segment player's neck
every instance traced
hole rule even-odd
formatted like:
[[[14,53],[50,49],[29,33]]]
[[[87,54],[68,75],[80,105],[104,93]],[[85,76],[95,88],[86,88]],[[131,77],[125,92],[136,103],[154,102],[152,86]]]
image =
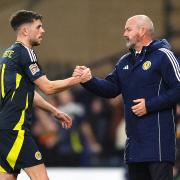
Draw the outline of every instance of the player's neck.
[[[32,46],[29,42],[28,40],[18,37],[17,36],[16,42],[18,42],[25,46],[25,47],[32,48]]]

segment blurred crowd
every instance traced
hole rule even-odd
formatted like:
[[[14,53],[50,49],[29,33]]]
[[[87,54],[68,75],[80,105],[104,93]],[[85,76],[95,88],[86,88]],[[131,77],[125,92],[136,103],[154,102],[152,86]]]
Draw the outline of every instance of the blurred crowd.
[[[123,104],[122,97],[118,97],[114,99],[108,100],[95,96],[87,92],[80,86],[49,97],[48,101],[62,111],[70,115],[73,120],[73,125],[71,129],[63,129],[60,125],[60,123],[53,119],[51,115],[39,109],[34,109],[34,119],[32,131],[40,147],[45,159],[46,166],[81,167],[115,167],[123,165],[123,151],[125,144],[125,138],[126,140],[123,113]]]
[[[84,90],[80,85],[74,88],[49,97],[48,101],[62,111],[70,115],[73,120],[73,124],[72,128],[67,130],[62,128],[57,120],[49,114],[39,109],[34,109],[34,120],[32,128],[33,135],[37,141],[44,156],[46,166],[71,167],[124,167],[123,157],[123,153],[125,145],[126,136],[125,131],[125,126],[123,105],[123,101],[121,96],[109,100],[98,97]],[[177,111],[176,126],[177,132],[177,160],[174,169],[174,176],[176,180],[180,180],[180,104],[177,104]]]
[[[176,110],[177,114],[176,121],[176,135],[177,139],[176,144],[177,142],[176,146],[177,144],[176,155],[176,162],[174,168],[174,173],[173,171],[175,179],[176,180],[180,180],[180,102],[177,106]]]

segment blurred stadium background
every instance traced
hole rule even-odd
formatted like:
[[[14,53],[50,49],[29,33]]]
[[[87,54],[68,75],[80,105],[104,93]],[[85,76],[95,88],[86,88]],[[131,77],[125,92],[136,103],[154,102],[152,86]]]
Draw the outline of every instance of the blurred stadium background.
[[[15,36],[9,25],[9,18],[12,13],[20,9],[34,10],[40,13],[44,16],[44,27],[46,32],[41,46],[35,49],[41,65],[50,79],[65,78],[71,75],[76,65],[88,65],[92,70],[94,75],[103,77],[110,72],[117,61],[126,50],[124,40],[122,36],[125,22],[128,17],[137,14],[146,14],[153,20],[155,27],[155,38],[165,38],[170,41],[171,45],[177,56],[180,56],[180,5],[179,0],[139,0],[137,1],[127,0],[52,0],[1,0],[0,3],[0,33],[0,52],[2,53],[9,45],[15,41]],[[80,172],[81,168],[98,168],[104,168],[104,177],[98,175],[92,179],[109,177],[107,175],[107,168],[114,168],[116,176],[117,172],[121,173],[112,180],[121,180],[126,179],[125,166],[123,162],[123,153],[125,137],[124,128],[123,110],[122,106],[123,102],[120,96],[115,99],[107,100],[99,98],[85,91],[79,86],[70,90],[54,96],[48,97],[48,101],[71,115],[74,120],[73,128],[67,131],[62,129],[53,119],[50,115],[38,109],[34,109],[34,119],[32,131],[44,155],[46,166],[49,166],[50,175],[52,171],[52,167],[60,168],[59,179],[63,173],[62,168],[66,168],[67,173],[73,173],[72,168],[76,168],[76,172]],[[177,107],[177,141],[180,137],[180,128],[178,124],[180,117],[180,105]],[[179,151],[177,151],[177,162],[174,171],[174,175],[178,180],[179,170]],[[50,179],[55,180],[55,176],[51,174]],[[77,179],[85,179],[83,176]],[[180,146],[178,140],[176,145]],[[111,180],[114,175],[111,174]]]

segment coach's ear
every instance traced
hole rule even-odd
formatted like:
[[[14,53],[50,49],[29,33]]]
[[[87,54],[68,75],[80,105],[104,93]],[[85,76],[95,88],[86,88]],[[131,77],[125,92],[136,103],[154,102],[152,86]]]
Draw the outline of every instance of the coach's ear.
[[[139,30],[139,33],[140,37],[143,37],[147,31],[148,30],[143,27],[142,26]]]

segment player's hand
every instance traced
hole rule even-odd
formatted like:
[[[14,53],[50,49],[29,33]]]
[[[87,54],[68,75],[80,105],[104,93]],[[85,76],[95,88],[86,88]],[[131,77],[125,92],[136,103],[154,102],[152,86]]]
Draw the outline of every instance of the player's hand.
[[[58,110],[57,109],[55,113],[53,113],[53,114],[56,119],[60,120],[61,124],[63,128],[68,129],[72,127],[72,120],[70,116],[69,116],[65,113]]]
[[[135,104],[135,105],[131,107],[132,110],[135,115],[139,116],[139,117],[144,115],[147,114],[147,111],[145,103],[145,99],[143,98],[134,100],[132,101],[137,104]]]
[[[82,76],[83,72],[83,70],[87,69],[87,67],[85,66],[76,66],[72,75],[73,77]]]

